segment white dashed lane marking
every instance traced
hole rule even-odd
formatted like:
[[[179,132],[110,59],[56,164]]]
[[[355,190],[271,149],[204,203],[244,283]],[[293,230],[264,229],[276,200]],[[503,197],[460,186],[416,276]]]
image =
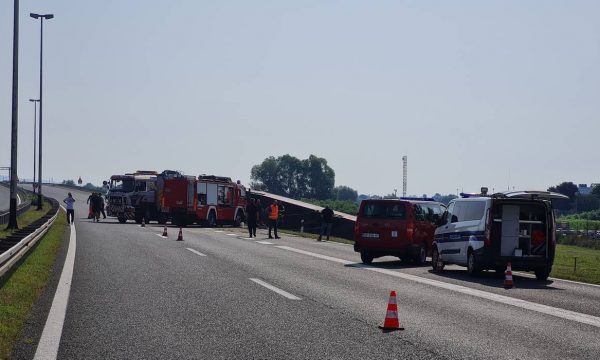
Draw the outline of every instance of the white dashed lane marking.
[[[255,278],[250,278],[250,280],[270,290],[291,300],[300,300],[302,299],[290,293],[278,288],[259,279]]]
[[[207,256],[207,255],[200,252],[194,249],[190,248],[186,248],[186,249],[195,254],[199,256]]]

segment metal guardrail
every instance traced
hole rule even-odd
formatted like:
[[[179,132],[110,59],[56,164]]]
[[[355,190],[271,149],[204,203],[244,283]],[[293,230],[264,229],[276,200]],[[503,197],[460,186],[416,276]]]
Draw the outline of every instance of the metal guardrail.
[[[17,208],[17,216],[25,212],[30,209],[31,201],[29,200],[25,201],[23,201]],[[9,221],[9,210],[4,210],[6,211],[0,211],[0,225],[7,224]],[[20,195],[22,199],[27,199],[29,198],[28,193],[24,190],[20,189],[17,189],[18,194]],[[7,186],[3,183],[0,183],[0,186]]]
[[[16,232],[7,238],[0,241],[0,277],[7,273],[45,234],[56,219],[58,215],[59,205],[57,200],[45,198],[51,202],[52,207],[48,213],[44,216],[28,226]]]

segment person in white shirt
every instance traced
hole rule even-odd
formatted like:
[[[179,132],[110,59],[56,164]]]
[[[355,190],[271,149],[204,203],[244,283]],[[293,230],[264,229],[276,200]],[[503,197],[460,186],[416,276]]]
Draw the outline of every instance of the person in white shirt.
[[[74,222],[74,207],[75,199],[73,198],[71,193],[69,191],[68,195],[69,196],[62,201],[66,204],[67,214],[67,223],[69,224]]]

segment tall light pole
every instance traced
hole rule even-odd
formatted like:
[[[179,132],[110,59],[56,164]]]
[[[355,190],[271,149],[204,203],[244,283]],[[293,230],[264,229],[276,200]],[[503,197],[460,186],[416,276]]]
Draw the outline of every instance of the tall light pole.
[[[37,144],[37,104],[39,101],[39,99],[29,99],[29,101],[34,103],[34,140],[33,142],[34,146],[33,156],[34,160],[33,167],[33,176],[32,181],[33,191],[35,194],[36,190],[35,182],[36,174],[36,164],[37,148],[36,150]]]
[[[40,84],[39,93],[39,103],[40,107],[39,114],[39,156],[38,167],[39,165],[38,175],[39,179],[38,184],[38,198],[37,209],[42,211],[42,132],[43,98],[42,94],[43,88],[42,83],[43,85],[43,21],[44,19],[48,20],[53,18],[55,16],[52,14],[40,14],[30,13],[30,16],[35,19],[40,19],[40,76],[39,80]]]
[[[10,197],[9,220],[7,229],[18,229],[17,218],[17,198],[16,194],[17,186],[17,159],[18,123],[18,50],[19,16],[19,0],[14,0],[13,55],[12,102],[11,142],[11,157],[10,180]]]

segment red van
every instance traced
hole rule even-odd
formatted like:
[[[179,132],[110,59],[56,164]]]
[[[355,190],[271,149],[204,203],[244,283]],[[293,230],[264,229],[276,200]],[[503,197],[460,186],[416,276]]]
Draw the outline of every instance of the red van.
[[[354,250],[360,253],[362,262],[366,264],[371,264],[374,258],[384,256],[396,256],[405,261],[413,260],[416,264],[421,265],[425,263],[427,255],[431,254],[432,245],[436,223],[445,210],[445,206],[430,199],[402,199],[365,200],[361,202],[355,225],[354,237],[355,241]]]

